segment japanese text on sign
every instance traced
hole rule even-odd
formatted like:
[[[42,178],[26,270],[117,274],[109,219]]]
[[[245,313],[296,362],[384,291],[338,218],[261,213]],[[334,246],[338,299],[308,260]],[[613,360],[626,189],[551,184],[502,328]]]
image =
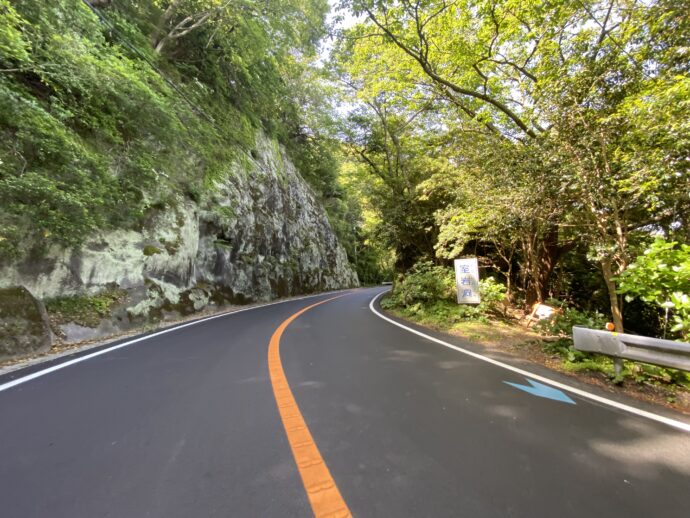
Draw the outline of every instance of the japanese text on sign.
[[[465,259],[458,259],[454,260],[456,278],[457,294],[459,304],[467,303],[472,304],[480,304],[478,263],[477,258],[467,258]]]

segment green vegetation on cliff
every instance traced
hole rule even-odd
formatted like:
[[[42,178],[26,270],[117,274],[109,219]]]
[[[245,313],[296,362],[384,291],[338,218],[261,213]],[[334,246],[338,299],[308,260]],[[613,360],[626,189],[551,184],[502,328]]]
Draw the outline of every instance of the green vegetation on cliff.
[[[54,245],[77,246],[98,228],[138,228],[152,210],[169,206],[182,194],[199,202],[216,179],[231,173],[232,165],[252,157],[255,133],[262,130],[283,145],[299,170],[331,212],[334,225],[345,233],[352,230],[337,219],[344,216],[332,141],[324,131],[328,126],[327,114],[318,106],[323,94],[315,63],[318,40],[326,33],[327,0],[288,0],[276,2],[201,0],[108,1],[58,0],[0,0],[0,258],[5,260]]]

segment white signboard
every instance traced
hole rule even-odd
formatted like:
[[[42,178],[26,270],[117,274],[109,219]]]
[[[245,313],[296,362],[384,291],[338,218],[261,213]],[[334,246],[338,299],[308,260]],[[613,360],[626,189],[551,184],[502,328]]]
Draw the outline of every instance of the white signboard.
[[[467,258],[465,259],[456,259],[454,262],[456,278],[457,296],[459,304],[476,304],[480,303],[478,262],[477,258]]]

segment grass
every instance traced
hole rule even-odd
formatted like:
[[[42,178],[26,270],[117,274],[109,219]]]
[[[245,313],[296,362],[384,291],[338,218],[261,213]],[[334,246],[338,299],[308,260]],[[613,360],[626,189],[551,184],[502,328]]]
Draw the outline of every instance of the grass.
[[[478,319],[463,317],[456,303],[454,313],[451,306],[441,313],[431,310],[411,310],[404,308],[385,308],[397,316],[434,329],[452,334],[485,345],[504,345],[515,346],[527,342],[536,340],[540,338],[538,334],[531,330],[506,320],[492,319],[485,317]]]
[[[450,301],[437,301],[430,303],[417,303],[406,307],[383,303],[383,307],[398,317],[490,347],[508,351],[554,369],[596,382],[611,385],[622,385],[634,395],[644,394],[645,398],[650,397],[658,402],[664,402],[674,405],[681,394],[685,397],[690,389],[690,373],[625,360],[621,378],[616,378],[612,359],[604,356],[575,350],[571,339],[568,335],[552,336],[545,334],[546,327],[528,329],[516,319],[476,313],[476,308],[461,307]]]
[[[56,319],[58,323],[63,323],[74,322],[79,325],[87,327],[97,327],[102,319],[110,314],[111,308],[115,305],[123,302],[127,291],[115,289],[111,290],[106,290],[94,296],[78,295],[53,298],[45,301],[46,308],[50,315]]]

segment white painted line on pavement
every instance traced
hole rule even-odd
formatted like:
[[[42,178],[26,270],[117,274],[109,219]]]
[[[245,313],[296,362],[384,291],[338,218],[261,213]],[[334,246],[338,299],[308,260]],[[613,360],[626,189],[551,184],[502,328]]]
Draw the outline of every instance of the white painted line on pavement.
[[[414,334],[464,354],[535,380],[558,388],[590,400],[652,420],[656,421],[686,432],[690,432],[690,424],[640,409],[564,384],[510,365],[454,345],[404,325],[382,314],[374,307],[376,300],[387,292],[382,292],[373,297],[369,305],[370,310],[379,317],[394,325]]]
[[[99,350],[93,353],[87,354],[32,373],[0,385],[0,392],[64,368],[133,344],[163,335],[205,322],[252,310],[274,305],[286,303],[326,295],[343,290],[334,290],[336,291],[327,292],[284,300],[272,302],[210,316],[206,317],[166,329],[144,336],[139,337],[114,346]]]

